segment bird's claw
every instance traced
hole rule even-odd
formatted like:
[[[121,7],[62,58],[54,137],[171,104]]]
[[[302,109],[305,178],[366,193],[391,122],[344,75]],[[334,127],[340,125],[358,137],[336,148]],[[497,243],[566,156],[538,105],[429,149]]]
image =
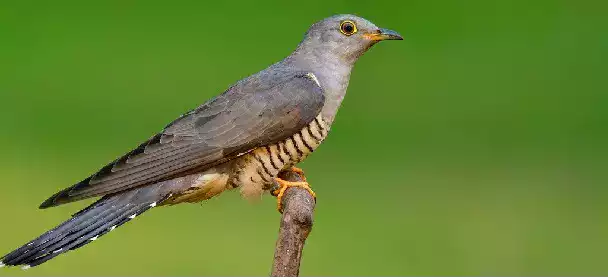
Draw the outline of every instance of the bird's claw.
[[[299,175],[303,180],[305,183],[307,180],[305,174],[303,170],[303,169],[293,166],[292,166],[290,170],[295,173]]]
[[[293,182],[284,180],[279,178],[275,178],[278,187],[279,188],[272,191],[271,192],[272,195],[277,197],[277,210],[281,213],[283,213],[283,209],[282,198],[286,190],[291,187],[298,187],[306,189],[313,197],[316,202],[316,196],[315,192],[311,189],[309,184],[305,181],[301,182]]]

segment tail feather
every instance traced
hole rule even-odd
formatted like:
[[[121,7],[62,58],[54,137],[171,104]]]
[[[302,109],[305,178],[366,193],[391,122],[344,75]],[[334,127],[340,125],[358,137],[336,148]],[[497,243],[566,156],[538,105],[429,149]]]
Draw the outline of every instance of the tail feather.
[[[61,254],[81,247],[95,240],[127,222],[165,200],[169,195],[163,195],[153,186],[112,195],[106,196],[76,214],[71,218],[58,226],[10,253],[0,259],[0,267],[23,265],[27,268],[39,265]]]
[[[76,234],[71,235],[68,239],[62,240],[60,242],[45,249],[40,253],[48,253],[46,254],[24,262],[22,262],[33,267],[43,263],[65,252],[79,248],[97,239],[110,231],[111,227],[120,222],[124,223],[131,219],[127,215],[134,213],[141,214],[151,207],[148,205],[144,205],[143,210],[140,204],[139,206],[130,209],[126,212],[121,213],[121,216],[103,224],[96,224]]]
[[[74,249],[75,246],[90,239],[96,238],[103,231],[103,227],[108,224],[112,224],[128,215],[129,212],[134,212],[136,207],[132,208],[127,206],[103,218],[94,218],[88,220],[74,228],[67,236],[54,238],[55,239],[42,244],[39,248],[29,252],[16,261],[8,261],[11,263],[23,263],[32,266],[35,261],[43,260],[47,257],[49,259],[62,253],[63,252]],[[126,215],[123,210],[128,210]],[[79,231],[75,232],[80,228],[84,228]]]
[[[89,207],[84,210],[89,210],[85,213],[79,213],[74,217],[42,235],[36,239],[3,257],[2,261],[9,265],[16,265],[21,264],[33,256],[38,256],[47,252],[51,252],[58,249],[51,247],[62,241],[65,243],[70,241],[69,235],[76,233],[81,233],[87,230],[87,227],[93,226],[95,221],[102,222],[106,215],[113,212],[113,209],[104,209],[105,206],[110,205],[114,202],[109,199],[101,203],[97,202],[93,208]],[[102,203],[107,205],[101,205]]]

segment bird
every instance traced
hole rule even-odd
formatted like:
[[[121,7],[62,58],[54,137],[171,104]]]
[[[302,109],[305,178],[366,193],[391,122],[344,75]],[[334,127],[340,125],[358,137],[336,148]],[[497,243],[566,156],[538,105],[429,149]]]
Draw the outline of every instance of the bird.
[[[177,118],[137,147],[83,180],[54,194],[40,205],[40,210],[89,198],[100,197],[97,201],[75,214],[71,218],[1,258],[0,266],[21,266],[25,269],[42,264],[62,254],[88,244],[152,208],[183,203],[198,203],[237,188],[245,199],[259,199],[265,191],[277,197],[277,209],[282,212],[281,198],[285,189],[295,186],[305,188],[317,199],[307,181],[291,182],[278,178],[279,173],[289,171],[304,174],[296,165],[312,153],[326,138],[346,93],[353,67],[358,59],[369,49],[380,41],[391,40],[404,40],[400,34],[391,30],[378,27],[370,21],[356,15],[342,14],[328,17],[312,24],[295,50],[285,58],[256,73],[236,82],[223,92]]]

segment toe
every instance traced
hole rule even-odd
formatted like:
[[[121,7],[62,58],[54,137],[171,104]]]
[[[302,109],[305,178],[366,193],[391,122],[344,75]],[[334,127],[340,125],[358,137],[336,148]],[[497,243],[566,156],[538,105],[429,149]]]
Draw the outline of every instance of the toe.
[[[304,176],[304,172],[303,169],[299,168],[294,166],[294,167],[291,168],[291,171],[301,175],[302,176]]]

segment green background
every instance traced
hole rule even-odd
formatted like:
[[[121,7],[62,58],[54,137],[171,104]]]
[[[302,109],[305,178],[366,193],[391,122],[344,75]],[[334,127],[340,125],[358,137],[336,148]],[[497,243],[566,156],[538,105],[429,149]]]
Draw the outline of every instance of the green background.
[[[360,59],[353,72],[349,91],[328,140],[302,165],[318,195],[314,229],[305,248],[301,271],[302,275],[608,275],[608,34],[606,7],[601,1],[543,0],[509,0],[306,1],[300,2],[278,1],[189,1],[4,1],[0,2],[0,175],[2,179],[0,193],[0,254],[8,252],[64,220],[91,201],[40,211],[36,207],[55,191],[75,183],[151,136],[174,118],[226,89],[230,84],[289,55],[312,22],[337,13],[355,13],[404,35],[405,41],[381,43]],[[156,209],[90,245],[25,272],[18,269],[0,269],[0,275],[268,275],[280,216],[275,210],[275,200],[267,195],[257,205],[243,201],[235,191],[203,203]]]

